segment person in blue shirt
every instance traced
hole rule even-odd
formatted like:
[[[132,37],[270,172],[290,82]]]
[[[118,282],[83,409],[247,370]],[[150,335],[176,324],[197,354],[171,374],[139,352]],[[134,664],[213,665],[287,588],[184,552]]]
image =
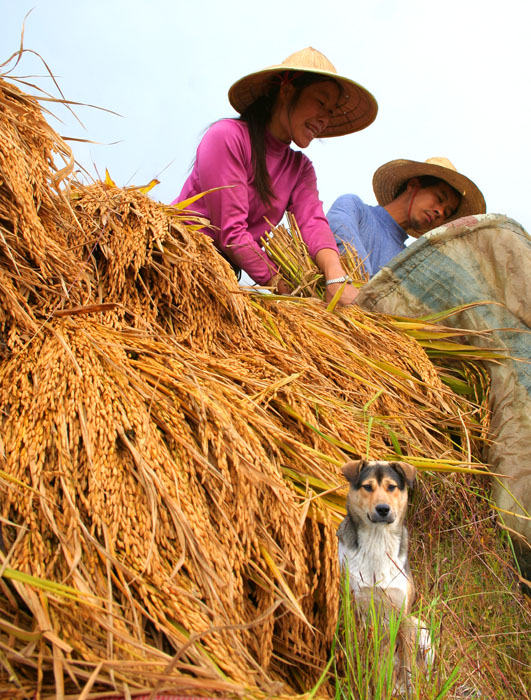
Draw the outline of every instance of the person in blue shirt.
[[[452,220],[474,214],[485,214],[486,206],[482,193],[472,181],[457,171],[447,158],[431,158],[424,162],[400,159],[391,161],[378,168],[373,177],[373,187],[379,206],[366,205],[356,194],[346,194],[337,198],[328,212],[327,217],[339,247],[343,252],[345,242],[354,247],[370,277],[405,248],[408,235],[417,238],[428,231]]]

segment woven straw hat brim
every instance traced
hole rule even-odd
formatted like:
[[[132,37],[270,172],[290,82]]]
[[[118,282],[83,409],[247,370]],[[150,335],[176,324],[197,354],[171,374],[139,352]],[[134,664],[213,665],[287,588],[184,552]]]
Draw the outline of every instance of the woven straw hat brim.
[[[327,76],[339,83],[343,92],[348,98],[338,109],[336,114],[331,118],[325,131],[319,134],[319,138],[331,137],[349,134],[363,129],[370,125],[376,118],[378,110],[377,102],[370,92],[357,83],[330,71],[306,68],[299,65],[290,65],[284,63],[247,75],[233,84],[229,91],[229,100],[233,108],[240,114],[259,97],[268,92],[273,78],[285,71],[291,71],[311,73]]]
[[[460,193],[461,197],[460,205],[454,214],[448,218],[447,222],[469,215],[482,214],[486,212],[486,205],[485,200],[480,190],[470,179],[458,172],[446,167],[430,163],[399,159],[389,162],[379,167],[373,175],[373,189],[379,205],[384,206],[394,200],[401,186],[411,178],[426,175],[430,175],[442,179]]]

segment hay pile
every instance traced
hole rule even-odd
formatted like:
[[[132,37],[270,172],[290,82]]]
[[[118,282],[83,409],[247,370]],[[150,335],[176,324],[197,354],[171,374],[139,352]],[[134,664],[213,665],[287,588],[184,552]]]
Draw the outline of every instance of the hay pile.
[[[49,128],[36,101],[5,81],[0,82],[0,458],[2,578],[0,582],[0,692],[13,698],[78,696],[82,693],[148,691],[293,696],[315,684],[327,662],[338,610],[337,528],[345,495],[325,492],[342,484],[339,467],[354,453],[384,458],[400,451],[414,463],[465,465],[479,455],[482,409],[449,392],[421,347],[383,319],[353,308],[330,314],[319,300],[283,299],[245,292],[206,237],[183,225],[181,213],[153,201],[141,189],[115,187],[109,182],[83,186],[69,180],[72,158],[66,144]]]

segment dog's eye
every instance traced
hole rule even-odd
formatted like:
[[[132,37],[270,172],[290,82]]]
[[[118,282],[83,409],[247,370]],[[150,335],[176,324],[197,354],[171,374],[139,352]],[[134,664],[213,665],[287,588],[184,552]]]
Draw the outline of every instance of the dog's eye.
[[[361,487],[364,487],[362,488],[368,492],[372,492],[372,486],[368,484],[365,484]]]
[[[390,492],[394,491],[397,487],[396,485],[390,484],[387,489]]]

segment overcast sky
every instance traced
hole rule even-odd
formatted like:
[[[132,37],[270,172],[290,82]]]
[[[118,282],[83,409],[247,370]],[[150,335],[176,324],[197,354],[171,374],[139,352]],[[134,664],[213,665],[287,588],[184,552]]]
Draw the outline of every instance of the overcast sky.
[[[306,151],[316,169],[320,193],[326,211],[339,194],[353,192],[373,204],[372,173],[383,163],[399,157],[423,161],[430,156],[446,156],[484,191],[488,211],[507,214],[531,231],[531,211],[528,181],[531,161],[531,54],[529,49],[530,1],[526,0],[363,0],[303,0],[269,0],[264,3],[245,0],[0,0],[0,63],[18,48],[24,16],[33,8],[26,21],[24,46],[40,54],[54,73],[66,98],[97,105],[119,113],[121,117],[86,107],[75,107],[84,129],[60,107],[53,110],[64,121],[49,120],[62,135],[89,139],[102,145],[72,144],[77,159],[95,177],[107,168],[118,185],[143,185],[156,176],[161,182],[150,195],[168,204],[181,190],[203,130],[218,117],[235,116],[226,96],[231,83],[246,74],[280,62],[293,52],[310,45],[325,53],[340,73],[359,82],[376,96],[380,111],[373,125],[355,134],[314,142]],[[27,54],[13,75],[45,75],[43,64]],[[30,79],[57,95],[48,78]]]

